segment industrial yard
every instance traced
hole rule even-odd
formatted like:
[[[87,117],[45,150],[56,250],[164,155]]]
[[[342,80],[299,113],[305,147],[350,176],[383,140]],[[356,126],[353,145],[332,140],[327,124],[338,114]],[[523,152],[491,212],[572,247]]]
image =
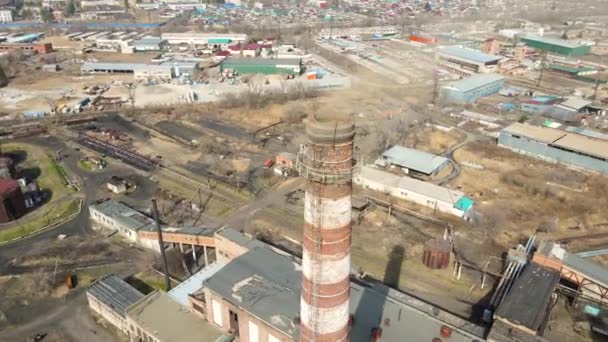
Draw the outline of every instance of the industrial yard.
[[[583,4],[476,1],[441,2],[319,1],[293,5],[263,2],[214,4],[189,1],[95,2],[46,0],[20,8],[0,7],[0,289],[0,341],[319,341],[596,342],[608,337],[608,218],[604,210],[608,188],[608,25],[608,9],[601,1],[585,0]]]

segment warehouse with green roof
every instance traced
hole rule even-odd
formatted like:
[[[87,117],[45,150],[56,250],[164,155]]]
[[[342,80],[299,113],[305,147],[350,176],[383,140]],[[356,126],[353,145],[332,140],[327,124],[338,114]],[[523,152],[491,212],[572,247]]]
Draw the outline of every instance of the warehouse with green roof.
[[[302,73],[303,69],[301,59],[288,59],[246,58],[234,58],[230,57],[225,59],[220,65],[220,69],[223,74],[226,71],[231,71],[238,74],[264,74],[269,75],[276,74],[299,75]]]
[[[560,39],[547,38],[534,36],[526,36],[521,38],[521,42],[525,43],[528,47],[552,53],[568,56],[583,56],[590,53],[591,46],[572,42]]]

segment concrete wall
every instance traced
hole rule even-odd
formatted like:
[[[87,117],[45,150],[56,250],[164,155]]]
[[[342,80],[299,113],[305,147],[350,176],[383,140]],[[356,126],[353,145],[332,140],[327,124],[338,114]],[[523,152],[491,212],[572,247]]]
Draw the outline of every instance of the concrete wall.
[[[530,155],[540,159],[552,162],[561,162],[579,167],[604,173],[608,173],[608,162],[573,152],[562,150],[537,141],[521,138],[514,137],[504,132],[501,132],[498,139],[498,145],[509,148],[515,152]]]
[[[210,236],[202,236],[192,235],[173,233],[167,231],[163,231],[163,241],[166,243],[181,243],[185,245],[192,245],[214,247],[216,241],[214,237]],[[139,238],[143,240],[152,240],[157,241],[158,237],[158,233],[154,231],[143,230],[138,232]]]
[[[249,250],[245,247],[235,243],[215,233],[215,244],[217,260],[218,262],[226,264],[232,260],[245,253]]]
[[[105,228],[113,230],[117,230],[120,235],[126,238],[130,241],[134,243],[138,241],[137,233],[136,231],[122,225],[118,222],[98,211],[93,207],[89,207],[90,214],[90,218],[98,225]]]
[[[116,328],[125,333],[128,333],[127,320],[116,312],[116,311],[99,301],[93,296],[87,292],[87,298],[89,305],[90,309],[102,317],[116,327]]]
[[[293,340],[289,337],[271,326],[228,302],[206,288],[205,290],[207,317],[208,322],[215,327],[225,332],[230,332],[230,311],[236,313],[238,318],[238,338],[240,342],[275,342],[273,341],[288,342]],[[217,325],[216,315],[220,314],[222,325]],[[255,332],[257,329],[257,336],[250,335],[250,332]],[[221,312],[213,311],[215,306]]]
[[[127,316],[126,320],[127,324],[127,331],[126,331],[129,336],[130,341],[135,342],[139,342],[143,341],[150,342],[161,342],[146,331],[146,327],[143,327],[129,317]]]

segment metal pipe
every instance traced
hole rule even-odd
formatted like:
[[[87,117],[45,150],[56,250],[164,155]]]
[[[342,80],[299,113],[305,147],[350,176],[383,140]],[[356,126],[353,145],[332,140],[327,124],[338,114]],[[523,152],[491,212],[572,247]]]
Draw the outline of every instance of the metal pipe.
[[[171,290],[171,285],[168,270],[166,257],[162,233],[157,205],[156,199],[152,199],[152,205],[153,215],[157,230],[159,246],[161,254],[161,261],[163,269],[165,281],[165,285],[166,291]]]

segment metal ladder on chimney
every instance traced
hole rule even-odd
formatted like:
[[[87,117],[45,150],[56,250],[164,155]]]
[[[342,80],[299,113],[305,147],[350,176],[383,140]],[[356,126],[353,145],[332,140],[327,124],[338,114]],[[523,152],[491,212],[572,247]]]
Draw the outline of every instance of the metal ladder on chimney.
[[[313,245],[313,249],[311,252],[311,295],[311,320],[312,324],[311,329],[313,333],[313,341],[317,341],[318,321],[318,310],[317,310],[319,290],[318,279],[318,274],[316,265],[322,268],[321,251],[322,243],[321,230],[323,227],[323,185],[325,185],[324,176],[322,182],[314,182],[312,188],[312,193],[313,199],[312,204],[314,207],[312,211],[314,214],[314,222],[311,228]],[[318,148],[313,151],[314,162],[321,160],[322,156],[321,154],[322,148]],[[319,272],[324,272],[320,268]]]

